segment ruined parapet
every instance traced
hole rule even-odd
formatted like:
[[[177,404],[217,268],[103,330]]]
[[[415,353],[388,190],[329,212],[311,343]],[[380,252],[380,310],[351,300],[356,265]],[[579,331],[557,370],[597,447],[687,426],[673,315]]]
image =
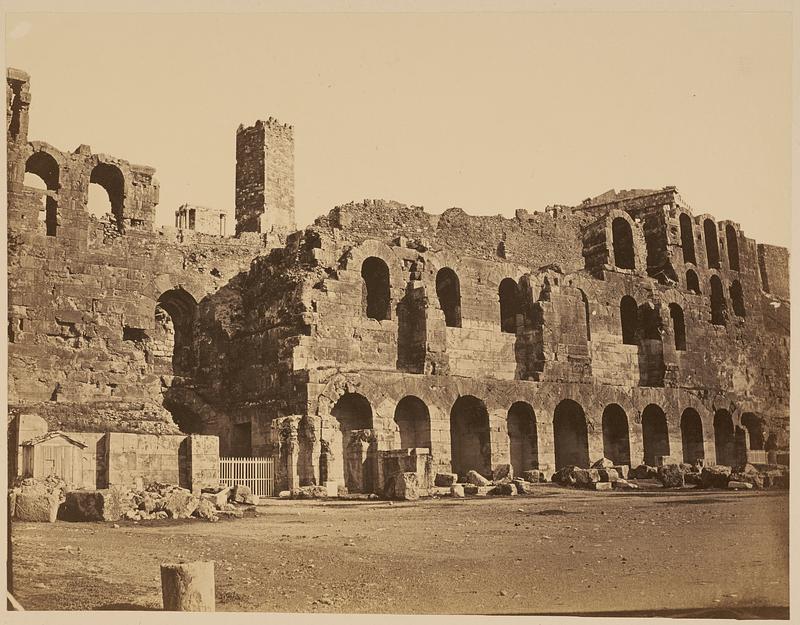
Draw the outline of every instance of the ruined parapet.
[[[789,254],[786,248],[765,244],[757,244],[759,273],[761,280],[761,286],[763,291],[784,299],[789,300]]]
[[[641,226],[627,212],[617,209],[610,209],[583,230],[583,254],[586,270],[596,277],[603,278],[603,271],[619,271],[632,274],[644,272],[647,264],[646,241]]]
[[[267,121],[258,121],[251,127],[238,126],[236,137],[236,184],[235,199],[236,233],[247,232],[286,234],[295,229],[294,199],[294,151],[293,128],[270,117]]]

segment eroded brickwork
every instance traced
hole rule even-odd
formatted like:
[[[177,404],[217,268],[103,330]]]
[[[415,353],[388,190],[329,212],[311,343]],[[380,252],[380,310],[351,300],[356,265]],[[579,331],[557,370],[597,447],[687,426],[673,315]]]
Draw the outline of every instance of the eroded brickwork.
[[[27,127],[27,82],[9,74],[9,129],[10,397],[13,410],[35,411],[54,423],[69,420],[69,430],[85,429],[200,432],[219,435],[221,455],[274,455],[283,485],[336,481],[354,490],[380,489],[379,451],[428,448],[436,470],[489,472],[511,463],[517,471],[538,467],[550,471],[568,462],[586,464],[604,456],[627,465],[669,456],[677,461],[736,464],[756,453],[788,448],[789,346],[788,251],[747,239],[737,224],[694,212],[673,187],[606,193],[575,207],[553,206],[541,213],[518,211],[514,218],[469,216],[457,207],[437,216],[396,202],[371,200],[336,207],[303,231],[294,231],[292,129],[273,120],[237,130],[236,237],[221,237],[185,229],[152,231],[157,189],[151,169],[92,154],[85,146],[69,155],[10,131]],[[85,213],[86,188],[99,164],[117,168],[122,180],[120,206],[104,224]],[[22,185],[26,164],[45,181],[48,190],[38,191]],[[114,189],[107,169],[95,179]],[[56,162],[33,159],[40,152]]]

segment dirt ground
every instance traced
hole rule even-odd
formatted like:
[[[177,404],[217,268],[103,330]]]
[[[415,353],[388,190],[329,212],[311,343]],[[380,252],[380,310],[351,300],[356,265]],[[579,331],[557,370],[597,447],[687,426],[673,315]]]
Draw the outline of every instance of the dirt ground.
[[[789,618],[788,549],[789,496],[787,492],[659,491],[631,493],[578,491],[542,484],[533,495],[500,498],[428,499],[417,502],[269,500],[254,517],[213,523],[198,520],[106,523],[14,523],[12,530],[14,593],[26,610],[161,609],[159,563],[214,559],[218,611],[474,614],[608,614],[677,616]]]

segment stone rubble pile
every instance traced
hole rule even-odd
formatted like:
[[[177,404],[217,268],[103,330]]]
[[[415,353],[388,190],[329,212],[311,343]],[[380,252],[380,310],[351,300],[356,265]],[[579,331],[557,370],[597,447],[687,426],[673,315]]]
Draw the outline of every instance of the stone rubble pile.
[[[616,466],[609,460],[604,458],[593,464],[592,468],[586,469],[571,465],[563,467],[553,475],[552,481],[562,485],[596,490],[623,489],[637,489],[641,487],[635,481],[642,480],[658,480],[664,488],[680,488],[690,486],[698,488],[723,488],[739,490],[770,488],[789,488],[789,475],[787,466],[780,466],[760,469],[751,464],[735,468],[723,465],[702,466],[701,464],[671,463],[656,467],[642,464],[629,470],[628,465]]]
[[[136,521],[198,518],[213,522],[223,518],[241,518],[246,511],[253,511],[259,500],[247,486],[241,485],[205,488],[198,494],[176,485],[156,482],[149,484],[142,489],[95,489],[67,490],[63,480],[56,479],[37,480],[27,477],[9,491],[9,512],[14,519],[21,521],[33,521],[54,522],[57,518],[70,521],[116,521],[123,519]]]

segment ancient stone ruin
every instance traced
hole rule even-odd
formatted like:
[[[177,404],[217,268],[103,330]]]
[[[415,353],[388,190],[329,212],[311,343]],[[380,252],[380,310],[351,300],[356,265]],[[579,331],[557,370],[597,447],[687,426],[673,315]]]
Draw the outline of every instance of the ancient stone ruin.
[[[227,210],[185,205],[175,210],[175,227],[153,227],[159,188],[152,169],[80,146],[70,153],[28,137],[29,76],[10,68],[7,79],[9,323],[9,408],[15,420],[36,417],[65,435],[49,444],[74,455],[78,440],[106,464],[159,480],[150,463],[125,458],[139,443],[124,447],[122,435],[168,437],[175,449],[195,435],[217,435],[222,456],[274,456],[280,489],[337,482],[352,492],[381,492],[389,473],[499,475],[536,469],[550,474],[568,464],[586,468],[603,457],[618,465],[767,463],[768,456],[789,451],[789,305],[788,250],[748,239],[736,223],[693,212],[674,187],[604,193],[574,206],[550,206],[543,212],[517,211],[515,218],[469,215],[455,207],[438,216],[394,201],[368,200],[336,207],[304,230],[295,230],[293,128],[270,118],[236,130],[235,224],[227,222]],[[108,196],[108,211],[97,218],[86,209],[93,188]],[[22,452],[10,454],[12,475],[19,474]],[[88,478],[99,482],[115,472],[106,467]]]

